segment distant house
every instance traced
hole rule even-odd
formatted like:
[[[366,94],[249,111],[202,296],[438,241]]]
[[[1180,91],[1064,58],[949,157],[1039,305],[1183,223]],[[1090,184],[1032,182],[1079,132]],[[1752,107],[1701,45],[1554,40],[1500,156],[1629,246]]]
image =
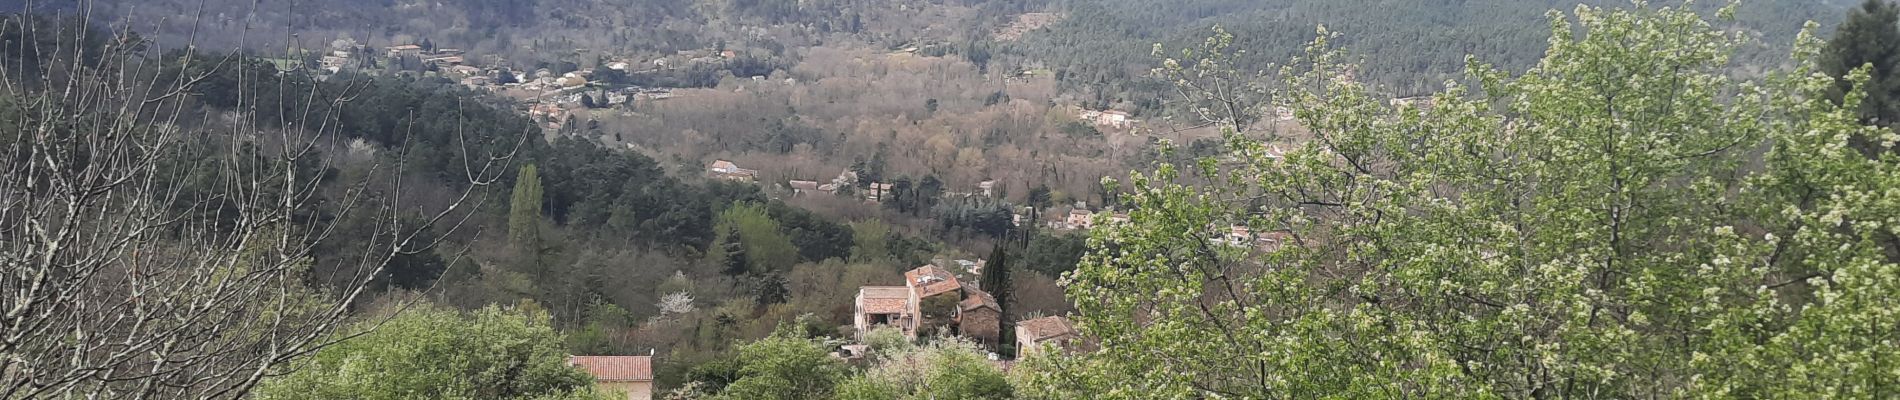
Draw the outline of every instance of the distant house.
[[[351,63],[351,59],[346,56],[340,56],[332,55],[330,56],[325,56],[320,59],[321,68],[333,73],[338,72],[348,67]]]
[[[1078,118],[1098,126],[1102,126],[1120,129],[1126,129],[1132,127],[1136,120],[1132,119],[1130,114],[1124,111],[1116,110],[1097,111],[1083,109],[1078,113]]]
[[[1016,323],[1016,335],[1018,358],[1026,357],[1040,352],[1045,344],[1053,344],[1059,347],[1067,346],[1067,342],[1076,338],[1080,335],[1066,318],[1058,316],[1052,316],[1021,321]]]
[[[573,88],[587,85],[588,81],[585,77],[572,74],[556,79],[555,83],[563,88]]]
[[[887,194],[893,189],[894,185],[890,183],[873,183],[869,185],[869,190],[866,194],[866,200],[872,202],[882,202]]]
[[[469,76],[461,81],[462,84],[471,88],[478,88],[492,84],[492,78],[484,76]]]
[[[408,57],[420,56],[422,52],[422,48],[420,46],[412,44],[407,44],[388,47],[386,50],[387,56],[391,58]]]
[[[579,367],[594,376],[598,386],[606,391],[615,392],[625,397],[616,397],[631,400],[651,400],[653,396],[653,373],[651,356],[571,356],[568,364]]]
[[[862,286],[855,300],[854,313],[854,326],[861,340],[863,334],[881,326],[895,327],[908,333],[911,327],[910,300],[911,292],[908,287],[880,286]]]
[[[1070,211],[1065,222],[1072,229],[1091,229],[1093,226],[1093,213],[1085,208],[1075,208]]]
[[[750,182],[758,175],[758,171],[738,167],[736,164],[726,160],[715,160],[708,169],[710,173],[717,178],[729,180]]]
[[[821,187],[819,183],[815,181],[794,180],[789,182],[789,185],[794,192],[794,195],[806,195],[821,191]]]
[[[437,57],[431,57],[422,59],[422,62],[440,67],[446,67],[462,65],[466,60],[460,56],[439,56]]]
[[[1131,220],[1129,214],[1124,212],[1119,213],[1115,213],[1110,216],[1109,220],[1112,225],[1117,225],[1129,223]]]
[[[993,296],[972,286],[965,285],[964,290],[964,298],[959,304],[959,310],[957,318],[958,330],[962,336],[972,339],[981,344],[992,347],[1000,344],[1000,330],[1001,308]]]
[[[996,182],[992,180],[987,180],[979,183],[978,187],[983,196],[988,197],[994,197],[994,189],[996,185]]]

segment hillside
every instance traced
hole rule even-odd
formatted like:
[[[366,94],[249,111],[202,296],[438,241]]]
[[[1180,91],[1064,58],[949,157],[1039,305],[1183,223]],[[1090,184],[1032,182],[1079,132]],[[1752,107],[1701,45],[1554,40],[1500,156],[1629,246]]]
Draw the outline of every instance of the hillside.
[[[1323,25],[1330,31],[1343,34],[1338,43],[1362,60],[1360,75],[1402,98],[1427,92],[1447,79],[1460,78],[1466,54],[1511,69],[1525,68],[1543,54],[1549,30],[1548,11],[1571,11],[1579,2],[1558,0],[1340,0],[1318,1],[1284,0],[1192,0],[1159,2],[1139,0],[1074,0],[1061,5],[1071,16],[1045,30],[1027,35],[1015,50],[1029,57],[1045,60],[1075,88],[1110,88],[1109,98],[1150,96],[1156,86],[1139,83],[1152,65],[1152,43],[1163,43],[1172,50],[1202,40],[1210,34],[1209,28],[1218,24],[1235,35],[1248,67],[1258,69],[1290,59],[1315,37],[1315,27]],[[1756,0],[1742,2],[1733,24],[1738,28],[1758,33],[1762,46],[1741,49],[1745,65],[1775,64],[1786,57],[1787,45],[1805,21],[1819,21],[1826,30],[1838,20],[1848,0]],[[1617,6],[1630,4],[1620,0],[1586,0],[1583,4]],[[1706,12],[1723,2],[1705,2],[1697,7]]]
[[[1219,25],[1236,34],[1248,54],[1244,61],[1261,68],[1296,55],[1318,25],[1343,35],[1341,43],[1363,58],[1362,75],[1401,96],[1421,93],[1459,75],[1466,55],[1513,68],[1527,66],[1545,48],[1549,11],[1570,11],[1578,2],[1555,0],[1356,0],[1334,1],[1280,0],[1195,0],[1156,2],[1143,0],[965,1],[606,0],[452,1],[341,0],[294,9],[268,3],[250,11],[251,1],[229,0],[195,1],[165,0],[135,2],[102,2],[106,15],[117,15],[138,28],[170,38],[190,38],[196,32],[198,43],[225,47],[241,41],[256,48],[281,48],[287,39],[309,46],[343,35],[374,45],[412,42],[427,38],[447,46],[524,61],[552,61],[590,51],[659,54],[753,42],[777,49],[796,49],[838,40],[856,40],[892,48],[921,43],[1006,43],[1013,67],[1048,66],[1071,88],[1109,91],[1092,98],[1097,101],[1147,101],[1156,88],[1140,80],[1153,65],[1152,44],[1163,43],[1172,49],[1207,37],[1209,27]],[[1759,66],[1785,56],[1786,46],[1804,21],[1819,21],[1825,29],[1836,23],[1849,0],[1759,0],[1742,2],[1732,24],[1757,34],[1763,45],[1741,50],[1744,65]],[[1585,0],[1586,5],[1627,6],[1619,0]],[[772,51],[773,58],[796,58],[795,52]],[[1708,14],[1720,4],[1706,2],[1696,7]],[[205,15],[198,27],[186,22]],[[288,38],[286,29],[297,31],[300,38]]]

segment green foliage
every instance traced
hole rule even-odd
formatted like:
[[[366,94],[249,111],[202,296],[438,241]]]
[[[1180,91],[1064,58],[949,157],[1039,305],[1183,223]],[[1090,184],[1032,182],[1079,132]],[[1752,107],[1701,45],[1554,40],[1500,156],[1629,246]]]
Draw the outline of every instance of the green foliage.
[[[738,243],[742,248],[747,267],[746,272],[754,274],[763,274],[787,270],[799,260],[796,248],[789,237],[782,231],[779,223],[766,212],[764,206],[753,204],[737,204],[720,213],[717,220],[718,230],[722,232],[734,232]]]
[[[821,341],[799,337],[786,330],[782,330],[767,338],[740,346],[726,364],[731,370],[731,383],[718,390],[713,399],[782,400],[828,399],[836,385],[848,377],[849,369],[829,353],[830,345]]]
[[[1103,97],[1136,100],[1173,91],[1171,83],[1145,79],[1141,72],[1157,66],[1150,57],[1156,42],[1174,50],[1205,42],[1210,27],[1221,26],[1235,35],[1234,47],[1247,50],[1227,65],[1243,74],[1269,72],[1298,53],[1317,25],[1345,34],[1335,44],[1369,56],[1355,68],[1358,78],[1389,94],[1408,97],[1438,89],[1446,81],[1460,78],[1466,55],[1473,55],[1516,70],[1533,66],[1547,46],[1540,18],[1553,9],[1568,9],[1580,3],[1595,6],[1628,6],[1629,0],[1533,0],[1414,1],[1394,0],[1188,0],[1161,2],[1142,0],[1084,0],[1067,2],[1068,18],[1042,32],[1027,35],[1012,47],[1016,53],[1031,54],[1048,63],[1069,88],[1106,92]],[[1838,21],[1839,4],[1798,0],[1745,0],[1736,12],[1738,25],[1759,32],[1775,45],[1785,45],[1799,31],[1799,20]],[[1775,66],[1786,58],[1786,46],[1749,46],[1742,56],[1758,65]],[[1727,2],[1701,2],[1691,7],[1703,10],[1719,7]],[[1194,63],[1199,57],[1180,60]]]
[[[1086,234],[1073,233],[1052,234],[1038,231],[1030,239],[1027,247],[1015,262],[1025,269],[1053,277],[1057,277],[1073,269],[1088,249]]]
[[[1005,201],[981,196],[970,196],[950,199],[936,206],[934,212],[943,229],[952,231],[959,230],[986,235],[995,238],[1002,238],[1013,226],[1013,205]]]
[[[877,220],[851,223],[854,243],[851,252],[853,261],[860,262],[877,262],[887,260],[892,257],[892,237],[889,225]]]
[[[560,345],[562,338],[548,323],[546,314],[490,307],[467,314],[426,306],[389,316],[386,323],[374,318],[360,323],[338,337],[343,340],[298,363],[288,375],[268,379],[257,388],[256,397],[262,399],[607,399],[594,391],[592,376],[567,364],[567,355]]]
[[[1573,398],[1876,398],[1891,395],[1882,383],[1900,381],[1891,361],[1900,356],[1900,332],[1893,329],[1900,290],[1900,241],[1891,240],[1900,212],[1900,158],[1862,156],[1848,146],[1858,136],[1890,149],[1900,135],[1858,124],[1860,91],[1849,92],[1839,107],[1825,99],[1835,82],[1812,66],[1819,42],[1802,34],[1794,68],[1755,84],[1729,78],[1732,56],[1748,35],[1718,31],[1692,11],[1639,6],[1624,11],[1581,7],[1569,18],[1553,18],[1548,51],[1538,67],[1518,75],[1473,62],[1468,69],[1476,91],[1454,84],[1428,107],[1392,106],[1361,83],[1335,79],[1348,71],[1325,30],[1294,67],[1282,70],[1283,99],[1313,136],[1281,157],[1269,155],[1270,143],[1229,133],[1226,155],[1167,165],[1132,178],[1132,224],[1093,231],[1089,251],[1066,284],[1083,333],[1099,341],[1100,351],[1030,363],[1017,382],[1029,398]],[[1221,241],[1230,225],[1244,226],[1278,245]],[[1849,76],[1857,84],[1871,79],[1863,70]]]
[[[525,248],[532,252],[539,251],[543,190],[535,164],[522,165],[516,177],[514,189],[511,193],[510,210],[508,224],[509,240],[511,244]]]
[[[867,371],[840,384],[834,399],[843,400],[945,400],[1012,399],[1014,391],[1006,377],[996,366],[988,361],[985,353],[975,344],[967,341],[951,339],[935,341],[925,346],[908,348],[884,354],[880,353],[883,358]]]
[[[1849,73],[1864,66],[1871,66],[1870,80],[1864,84],[1865,97],[1861,99],[1859,111],[1863,122],[1888,126],[1900,120],[1900,77],[1895,76],[1900,70],[1900,8],[1889,2],[1878,0],[1866,0],[1861,7],[1852,10],[1823,49],[1819,63],[1822,71],[1838,80],[1837,91],[1830,93],[1830,98],[1838,103],[1842,101],[1846,92],[1855,86],[1848,78]]]

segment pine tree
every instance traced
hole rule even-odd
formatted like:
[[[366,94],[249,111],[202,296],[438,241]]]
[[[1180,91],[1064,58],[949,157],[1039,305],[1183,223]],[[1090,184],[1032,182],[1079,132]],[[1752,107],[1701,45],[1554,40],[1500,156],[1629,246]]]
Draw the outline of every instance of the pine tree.
[[[722,234],[719,247],[723,255],[721,262],[722,272],[731,276],[736,276],[746,273],[749,269],[749,263],[744,244],[741,240],[741,236],[737,225],[729,225]]]
[[[1872,71],[1866,90],[1866,94],[1859,111],[1863,122],[1887,127],[1900,120],[1900,80],[1895,75],[1900,67],[1900,9],[1885,0],[1866,0],[1861,7],[1850,11],[1846,20],[1837,30],[1834,36],[1825,46],[1820,64],[1824,71],[1837,79],[1837,91],[1831,94],[1837,105],[1842,101],[1842,94],[1849,90],[1852,83],[1845,78],[1854,70],[1871,65]]]
[[[509,222],[509,242],[513,245],[526,247],[531,250],[538,246],[541,211],[543,200],[543,191],[535,164],[521,166],[512,195]]]

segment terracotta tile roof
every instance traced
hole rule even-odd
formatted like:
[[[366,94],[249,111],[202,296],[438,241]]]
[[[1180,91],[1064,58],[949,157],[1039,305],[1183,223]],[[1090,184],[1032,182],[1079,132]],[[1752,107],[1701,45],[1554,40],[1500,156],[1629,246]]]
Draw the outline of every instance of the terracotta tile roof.
[[[916,287],[918,291],[917,295],[920,299],[958,290],[962,286],[954,275],[934,265],[927,265],[905,272],[907,286]]]
[[[868,286],[861,287],[858,299],[862,312],[869,314],[900,314],[906,310],[910,290],[906,287],[878,287]]]
[[[570,356],[569,361],[570,365],[578,366],[595,376],[597,381],[604,382],[644,382],[653,380],[651,356]]]
[[[1053,338],[1057,338],[1067,335],[1073,335],[1077,332],[1066,318],[1058,316],[1052,316],[1021,321],[1017,322],[1017,327],[1025,334],[1022,339],[1034,342]]]
[[[960,309],[966,311],[972,310],[977,308],[986,307],[999,311],[1001,310],[999,305],[993,296],[972,286],[965,286],[964,289],[965,298],[960,302]]]

